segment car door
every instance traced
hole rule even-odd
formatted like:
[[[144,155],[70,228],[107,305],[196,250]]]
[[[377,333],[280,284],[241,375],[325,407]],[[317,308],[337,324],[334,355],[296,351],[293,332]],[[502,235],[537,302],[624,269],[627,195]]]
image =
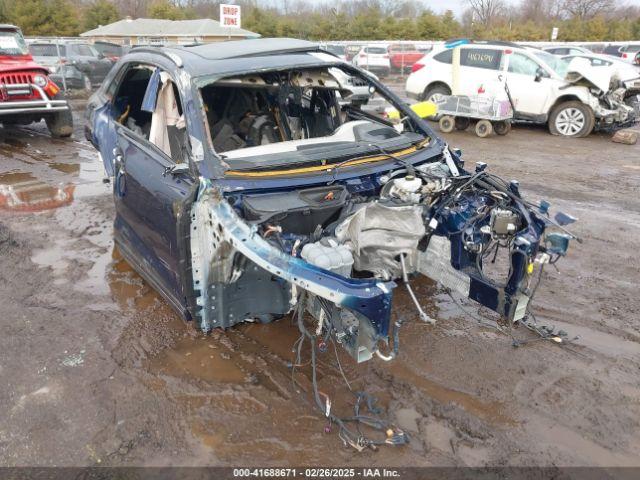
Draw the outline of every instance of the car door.
[[[547,103],[552,89],[554,81],[548,71],[533,58],[522,52],[515,51],[507,55],[507,65],[506,80],[516,111],[515,117],[527,119],[538,119],[547,114]]]
[[[96,61],[96,74],[97,82],[100,83],[103,81],[113,66],[114,62],[96,49],[92,45],[87,45]]]
[[[504,81],[501,66],[501,62],[503,53],[501,49],[494,48],[462,47],[460,50],[460,68],[457,81],[458,91],[454,91],[453,94],[470,95],[476,95],[481,94],[488,90],[491,91],[496,91],[498,85]],[[453,85],[457,85],[454,80]]]
[[[179,149],[173,149],[169,152],[153,143],[154,121],[155,111],[151,116],[151,133],[147,135],[145,126],[134,125],[128,121],[115,121],[116,146],[114,151],[115,161],[114,195],[116,211],[116,219],[114,227],[116,243],[127,260],[180,311],[185,312],[186,306],[181,261],[185,259],[179,233],[183,207],[192,190],[194,181],[180,155]],[[130,105],[129,112],[140,112],[144,105]],[[140,88],[137,84],[135,100],[141,102]],[[150,89],[158,89],[158,84],[150,83]],[[143,123],[139,119],[145,117],[138,113],[138,122]],[[181,100],[176,96],[179,105]]]

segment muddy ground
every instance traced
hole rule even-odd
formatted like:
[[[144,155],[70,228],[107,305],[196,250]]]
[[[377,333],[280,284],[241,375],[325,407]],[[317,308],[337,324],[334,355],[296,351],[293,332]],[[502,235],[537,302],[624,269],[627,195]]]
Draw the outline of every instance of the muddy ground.
[[[517,126],[508,136],[479,139],[470,131],[448,134],[449,143],[463,149],[466,162],[484,161],[495,174],[520,180],[522,191],[532,200],[543,198],[580,218],[574,229],[585,241],[574,245],[557,270],[548,267],[534,304],[538,322],[555,325],[580,338],[566,347],[547,341],[536,341],[514,349],[511,336],[480,325],[429,280],[415,281],[415,288],[437,325],[420,324],[403,288],[398,288],[393,315],[404,317],[400,358],[388,364],[376,359],[358,366],[340,351],[340,359],[352,388],[376,395],[391,420],[411,434],[410,445],[357,453],[343,446],[335,428],[330,432],[310,399],[308,365],[297,370],[298,387],[293,386],[291,376],[292,345],[299,334],[288,318],[269,325],[250,324],[205,336],[187,324],[121,259],[112,242],[113,204],[95,152],[82,136],[82,101],[76,100],[76,132],[71,140],[50,140],[43,125],[0,130],[0,465],[284,465],[495,465],[640,465],[640,297],[637,290],[640,277],[640,146],[613,145],[607,135],[593,135],[586,139],[559,139],[540,128]],[[320,388],[334,399],[334,412],[349,414],[352,397],[339,372],[333,348],[320,357]],[[476,317],[493,318],[467,301],[464,310]],[[520,327],[511,333],[518,339],[534,339],[534,335]]]

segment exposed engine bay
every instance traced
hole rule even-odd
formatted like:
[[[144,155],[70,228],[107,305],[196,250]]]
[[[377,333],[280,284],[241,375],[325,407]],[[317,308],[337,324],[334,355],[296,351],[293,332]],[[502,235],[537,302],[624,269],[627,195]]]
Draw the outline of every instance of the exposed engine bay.
[[[574,58],[569,65],[565,79],[571,84],[586,86],[597,101],[592,106],[597,122],[597,127],[601,130],[616,129],[632,125],[640,119],[640,72],[635,78],[622,78],[620,72],[607,68],[595,68],[590,65],[589,61],[583,58]]]
[[[405,114],[394,124],[367,111],[368,99],[349,102],[351,92],[332,77],[329,69],[304,72],[276,72],[224,79],[202,89],[213,146],[228,165],[227,178],[218,184],[203,178],[191,215],[191,266],[200,328],[206,331],[247,321],[271,322],[291,312],[304,311],[313,318],[313,332],[325,345],[330,338],[343,346],[358,363],[376,356],[388,361],[398,353],[401,322],[390,325],[393,290],[401,283],[408,291],[421,321],[433,323],[410,286],[415,275],[424,275],[492,310],[511,323],[523,320],[545,263],[555,263],[567,250],[572,235],[562,227],[575,219],[562,213],[551,220],[548,204],[533,205],[522,198],[516,181],[507,182],[486,171],[486,164],[478,163],[473,173],[465,170],[460,154],[429,133],[428,127],[379,85],[365,80],[364,96],[372,99],[374,91]],[[508,260],[502,276],[488,271],[500,252]]]

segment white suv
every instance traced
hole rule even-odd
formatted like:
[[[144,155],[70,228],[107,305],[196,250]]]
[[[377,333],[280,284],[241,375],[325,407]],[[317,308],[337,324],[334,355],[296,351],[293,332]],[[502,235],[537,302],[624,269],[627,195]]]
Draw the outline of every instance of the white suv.
[[[365,46],[353,58],[352,63],[357,66],[373,72],[379,73],[383,76],[389,74],[391,67],[388,49],[388,46]]]
[[[487,86],[506,83],[515,107],[514,119],[548,124],[551,134],[578,137],[587,136],[596,126],[616,128],[633,122],[637,113],[627,100],[631,94],[625,88],[609,89],[609,77],[603,82],[601,70],[596,80],[591,74],[589,61],[580,58],[567,64],[558,57],[537,49],[499,42],[462,43],[459,47],[449,46],[433,51],[418,61],[406,83],[407,96],[421,100],[437,100],[439,96],[452,94],[454,82],[453,54],[454,48],[460,48],[459,64],[456,95],[476,95],[487,90]]]

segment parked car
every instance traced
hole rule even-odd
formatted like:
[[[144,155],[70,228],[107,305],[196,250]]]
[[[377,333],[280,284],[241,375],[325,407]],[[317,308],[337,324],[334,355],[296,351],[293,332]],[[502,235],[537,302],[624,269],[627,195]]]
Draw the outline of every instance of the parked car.
[[[83,88],[89,90],[102,82],[114,63],[96,50],[93,46],[85,42],[63,40],[58,42],[37,41],[30,44],[30,49],[37,58],[52,69],[52,74],[61,81],[62,76],[68,77],[73,88]],[[69,66],[72,68],[59,68],[63,66]],[[81,74],[83,79],[78,80]]]
[[[346,50],[345,46],[341,45],[331,44],[327,44],[322,46],[323,49],[331,53],[341,59],[347,61],[347,57]]]
[[[386,46],[364,46],[353,59],[353,64],[363,69],[378,73],[384,76],[389,74],[391,69],[390,56]]]
[[[585,47],[570,45],[564,46],[556,46],[546,47],[542,50],[551,54],[561,56],[581,54],[589,54],[593,52]]]
[[[72,115],[69,105],[62,95],[58,86],[50,79],[46,68],[34,62],[19,27],[11,25],[0,25],[0,124],[5,125],[24,125],[45,120],[51,134],[56,137],[69,137],[73,131]]]
[[[107,58],[114,63],[122,56],[127,53],[130,49],[129,47],[109,42],[103,41],[95,41],[92,46],[102,55]]]
[[[68,63],[64,55],[66,51],[66,46],[54,43],[37,42],[29,44],[29,50],[35,61],[44,66],[48,69],[50,78],[59,86],[68,89],[83,89],[88,91],[92,91],[92,83],[88,75],[83,72],[74,63]]]
[[[623,45],[621,44],[609,44],[604,48],[602,53],[608,55],[616,57],[620,57],[623,55],[620,51]]]
[[[640,65],[640,58],[638,54],[640,53],[640,42],[635,44],[629,44],[624,46],[620,48],[620,56],[623,61],[636,65]]]
[[[411,273],[426,275],[514,321],[523,318],[532,292],[529,287],[540,264],[563,255],[570,237],[549,231],[553,222],[544,207],[539,210],[522,200],[516,183],[509,184],[486,172],[481,164],[475,174],[465,171],[459,156],[405,102],[369,74],[341,60],[321,55],[317,44],[289,39],[260,39],[187,47],[134,49],[122,58],[87,104],[85,135],[98,151],[113,182],[115,243],[126,260],[185,317],[205,331],[251,321],[271,322],[292,311],[305,333],[304,310],[314,319],[312,344],[333,338],[360,363],[378,355],[390,360],[398,351],[398,327],[390,324],[391,302],[397,279],[404,278],[404,287],[411,289]],[[397,124],[366,113],[359,103],[339,105],[336,93],[342,88],[330,72],[336,68],[360,80],[399,111]],[[511,259],[510,272],[494,280],[484,273],[492,264],[482,261],[497,248]],[[425,321],[431,321],[415,298],[416,314]]]
[[[362,45],[352,44],[350,44],[345,46],[345,50],[346,58],[347,61],[351,62],[356,55],[358,54],[362,47]]]
[[[421,53],[414,44],[398,43],[400,44],[391,44],[388,48],[388,50],[391,68],[397,71],[401,71],[410,70],[415,62],[424,56],[424,53]]]
[[[569,65],[560,58],[543,51],[499,42],[476,42],[460,44],[460,62],[457,95],[475,95],[489,85],[507,84],[515,108],[514,119],[548,124],[551,133],[564,136],[584,137],[595,128],[619,128],[635,123],[635,108],[624,101],[631,97],[627,92],[621,93],[610,89],[608,78],[603,81],[587,60],[574,60]],[[427,55],[417,63],[421,66],[409,76],[406,83],[407,96],[420,99],[436,100],[443,95],[451,95],[453,87],[453,48],[444,47]]]

